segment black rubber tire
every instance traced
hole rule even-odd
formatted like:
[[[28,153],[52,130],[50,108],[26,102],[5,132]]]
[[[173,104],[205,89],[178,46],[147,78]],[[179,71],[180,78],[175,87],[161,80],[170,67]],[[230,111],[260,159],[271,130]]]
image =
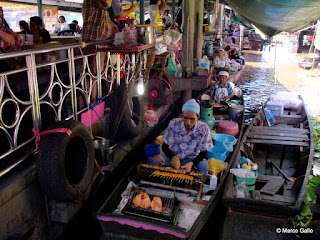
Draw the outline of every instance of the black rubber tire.
[[[47,195],[49,199],[61,201],[72,201],[81,198],[84,193],[88,188],[92,177],[94,164],[94,149],[92,136],[87,127],[80,122],[71,120],[67,121],[57,122],[48,129],[63,128],[69,128],[72,132],[71,138],[65,133],[55,133],[41,136],[40,147],[41,157],[38,153],[38,178],[41,188]]]
[[[137,136],[142,131],[144,127],[144,123],[143,121],[145,109],[143,96],[137,95],[135,90],[136,86],[133,86],[133,89],[129,95],[128,100],[124,108],[123,114],[121,119],[115,139],[119,140],[124,139],[131,139]],[[116,105],[113,110],[112,114],[114,119],[117,113],[121,103],[122,97],[121,92],[120,95],[113,96],[113,101]]]

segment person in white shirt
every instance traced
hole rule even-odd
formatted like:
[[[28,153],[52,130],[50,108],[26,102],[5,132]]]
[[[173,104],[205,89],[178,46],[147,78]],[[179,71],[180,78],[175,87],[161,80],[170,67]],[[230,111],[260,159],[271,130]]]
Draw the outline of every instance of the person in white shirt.
[[[219,49],[218,52],[218,57],[217,55],[214,59],[213,65],[214,64],[215,69],[228,69],[230,68],[230,64],[228,59],[226,57],[223,49]]]
[[[64,16],[60,16],[59,19],[59,23],[54,26],[51,32],[52,33],[57,33],[61,31],[68,30],[70,30],[70,28],[68,24],[66,23],[65,18]]]

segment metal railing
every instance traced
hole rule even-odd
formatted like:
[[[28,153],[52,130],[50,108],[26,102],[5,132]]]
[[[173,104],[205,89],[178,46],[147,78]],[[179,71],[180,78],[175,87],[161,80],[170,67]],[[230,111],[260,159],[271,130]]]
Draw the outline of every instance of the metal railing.
[[[5,173],[24,156],[29,153],[35,151],[35,145],[32,128],[39,132],[41,132],[55,122],[67,119],[80,120],[82,113],[88,110],[88,104],[93,93],[93,89],[97,87],[97,98],[108,96],[113,92],[114,85],[120,85],[120,77],[127,85],[131,81],[135,80],[133,72],[135,67],[140,60],[144,69],[147,59],[146,52],[141,52],[123,55],[106,53],[106,58],[103,71],[101,71],[100,64],[96,64],[97,68],[97,75],[93,74],[90,68],[89,61],[94,60],[99,63],[100,62],[101,52],[96,52],[83,54],[82,44],[70,44],[61,46],[35,50],[18,51],[4,54],[0,54],[0,64],[10,61],[11,66],[16,66],[15,69],[0,73],[0,165],[5,167],[0,170],[0,176]],[[6,159],[12,154],[23,147],[25,148],[20,156],[6,163]],[[105,40],[100,42],[93,42],[89,44],[97,47],[107,42]],[[23,62],[19,66],[14,64],[14,62]],[[51,58],[49,63],[46,58]]]

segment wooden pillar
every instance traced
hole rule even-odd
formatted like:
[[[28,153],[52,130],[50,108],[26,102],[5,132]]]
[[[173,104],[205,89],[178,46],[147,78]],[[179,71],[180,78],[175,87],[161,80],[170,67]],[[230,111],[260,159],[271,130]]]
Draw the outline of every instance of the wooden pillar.
[[[195,23],[194,25],[195,19],[195,1],[197,0],[183,0],[183,36],[182,57],[182,64],[184,75],[188,77],[192,75],[193,69],[193,60],[194,56],[193,52],[194,46],[194,29]]]
[[[43,19],[42,8],[42,0],[37,0],[38,14],[38,16],[42,19]]]
[[[177,1],[173,0],[172,1],[172,9],[171,13],[172,17],[172,22],[171,22],[173,25],[175,18],[175,2]]]
[[[144,1],[140,1],[140,23],[141,25],[145,24],[144,15]]]
[[[195,15],[195,50],[194,52],[196,59],[198,65],[200,61],[201,63],[202,55],[203,36],[203,20],[204,4],[204,0],[198,0],[197,3]]]

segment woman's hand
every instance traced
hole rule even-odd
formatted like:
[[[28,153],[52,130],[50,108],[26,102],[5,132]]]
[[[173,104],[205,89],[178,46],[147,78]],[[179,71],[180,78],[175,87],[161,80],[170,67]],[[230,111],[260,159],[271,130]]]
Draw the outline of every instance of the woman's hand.
[[[175,168],[176,169],[180,169],[181,164],[180,160],[177,156],[173,156],[175,157],[172,157],[171,162],[171,166]]]
[[[193,162],[190,162],[181,167],[181,169],[183,169],[188,173],[189,171],[190,173],[193,165]]]

